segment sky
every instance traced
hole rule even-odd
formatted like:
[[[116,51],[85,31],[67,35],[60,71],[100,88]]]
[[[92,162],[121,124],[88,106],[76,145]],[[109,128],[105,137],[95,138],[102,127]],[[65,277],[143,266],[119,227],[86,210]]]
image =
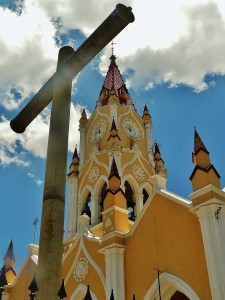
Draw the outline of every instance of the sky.
[[[189,179],[193,169],[192,158],[194,125],[210,153],[211,161],[221,176],[221,187],[225,187],[225,139],[224,135],[225,121],[225,4],[224,0],[157,0],[129,0],[120,2],[131,7],[135,17],[135,22],[127,26],[115,39],[114,52],[117,58],[117,63],[125,81],[138,113],[142,114],[144,105],[148,106],[153,122],[153,139],[161,145],[160,149],[168,172],[167,189],[187,199],[192,191]],[[35,237],[33,222],[35,218],[41,219],[43,186],[51,105],[46,108],[29,126],[23,134],[16,134],[10,128],[9,123],[55,71],[59,47],[69,45],[77,49],[82,43],[114,9],[118,2],[113,0],[90,1],[68,0],[47,1],[43,0],[0,0],[0,181],[2,213],[0,219],[0,258],[3,258],[12,237],[16,259],[15,267],[18,272],[28,254],[27,245],[34,241],[38,244],[40,221],[37,225]],[[70,164],[75,145],[79,143],[78,125],[81,112],[84,107],[89,115],[93,112],[109,63],[111,48],[109,44],[87,65],[73,81],[69,139],[68,164]],[[68,208],[68,187],[67,185],[66,216]]]

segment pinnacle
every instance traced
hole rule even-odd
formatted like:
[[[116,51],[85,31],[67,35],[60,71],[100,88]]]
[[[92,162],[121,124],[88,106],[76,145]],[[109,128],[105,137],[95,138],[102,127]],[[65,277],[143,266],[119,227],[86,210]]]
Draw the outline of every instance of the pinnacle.
[[[13,244],[12,239],[7,250],[6,254],[4,258],[4,260],[8,258],[9,258],[15,262],[14,250],[13,249]]]
[[[209,153],[206,148],[196,129],[194,126],[194,153],[198,152],[201,149],[207,152],[208,153]]]
[[[77,144],[75,147],[74,153],[72,159],[76,158],[79,159],[77,149]]]
[[[155,147],[154,155],[158,153],[159,154],[161,154],[159,148],[159,144],[155,141],[154,145]]]

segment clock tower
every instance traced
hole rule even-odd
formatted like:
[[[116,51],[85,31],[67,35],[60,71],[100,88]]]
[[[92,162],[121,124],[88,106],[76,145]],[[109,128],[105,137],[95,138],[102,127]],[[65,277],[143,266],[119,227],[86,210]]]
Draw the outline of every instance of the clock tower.
[[[140,213],[146,200],[152,195],[153,189],[153,185],[152,176],[155,175],[154,162],[152,151],[151,124],[151,118],[146,106],[144,107],[143,116],[139,115],[136,111],[132,100],[116,63],[116,58],[113,54],[110,58],[110,65],[98,98],[95,109],[90,118],[88,120],[84,109],[80,121],[80,144],[79,173],[74,174],[72,171],[74,167],[71,163],[69,176],[70,190],[70,203],[67,238],[72,238],[76,233],[78,227],[77,223],[80,215],[84,214],[88,215],[90,219],[90,229],[101,236],[105,233],[102,226],[102,218],[104,205],[104,196],[109,184],[108,179],[112,162],[114,159],[118,170],[119,177],[121,178],[120,187],[125,195],[128,214],[129,224],[131,225]]]

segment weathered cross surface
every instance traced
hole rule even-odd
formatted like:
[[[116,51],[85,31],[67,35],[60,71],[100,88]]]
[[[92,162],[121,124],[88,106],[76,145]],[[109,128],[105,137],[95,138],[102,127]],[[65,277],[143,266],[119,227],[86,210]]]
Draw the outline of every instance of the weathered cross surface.
[[[71,92],[72,80],[83,68],[90,61],[121,31],[130,23],[134,21],[134,16],[130,8],[118,3],[115,9],[85,42],[75,52],[72,47],[66,46],[60,49],[58,59],[57,69],[53,76],[51,77],[10,124],[11,128],[18,133],[22,133],[25,129],[48,104],[52,101],[51,119],[50,124],[44,189],[42,214],[39,249],[37,280],[39,290],[37,299],[42,300],[55,300],[56,296],[61,284],[62,276],[62,262],[63,240],[64,217],[65,197],[66,173],[68,142],[69,118],[70,112]]]

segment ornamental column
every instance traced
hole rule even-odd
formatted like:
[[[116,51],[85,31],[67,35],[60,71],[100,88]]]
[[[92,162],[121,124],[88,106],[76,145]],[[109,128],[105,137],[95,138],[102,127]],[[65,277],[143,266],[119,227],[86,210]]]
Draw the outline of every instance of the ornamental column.
[[[149,161],[153,167],[154,165],[153,153],[152,146],[152,122],[151,117],[148,110],[147,106],[145,105],[143,113],[143,117],[142,117],[145,128],[145,132],[147,145],[148,155]]]
[[[85,109],[83,109],[80,121],[79,129],[80,133],[80,166],[79,168],[80,170],[83,165],[85,160],[86,142],[86,126],[88,121]]]
[[[67,238],[68,239],[72,238],[76,233],[77,229],[77,214],[78,194],[78,187],[79,163],[79,159],[77,151],[77,147],[76,145],[75,149],[70,167],[70,171],[68,175],[69,187],[69,204],[68,217]]]
[[[143,194],[141,193],[135,193],[134,196],[136,203],[136,215],[137,217],[140,213],[143,207]]]
[[[98,195],[92,195],[91,198],[91,225],[95,225],[99,223],[98,217],[99,203],[98,204],[99,200],[99,199]]]

